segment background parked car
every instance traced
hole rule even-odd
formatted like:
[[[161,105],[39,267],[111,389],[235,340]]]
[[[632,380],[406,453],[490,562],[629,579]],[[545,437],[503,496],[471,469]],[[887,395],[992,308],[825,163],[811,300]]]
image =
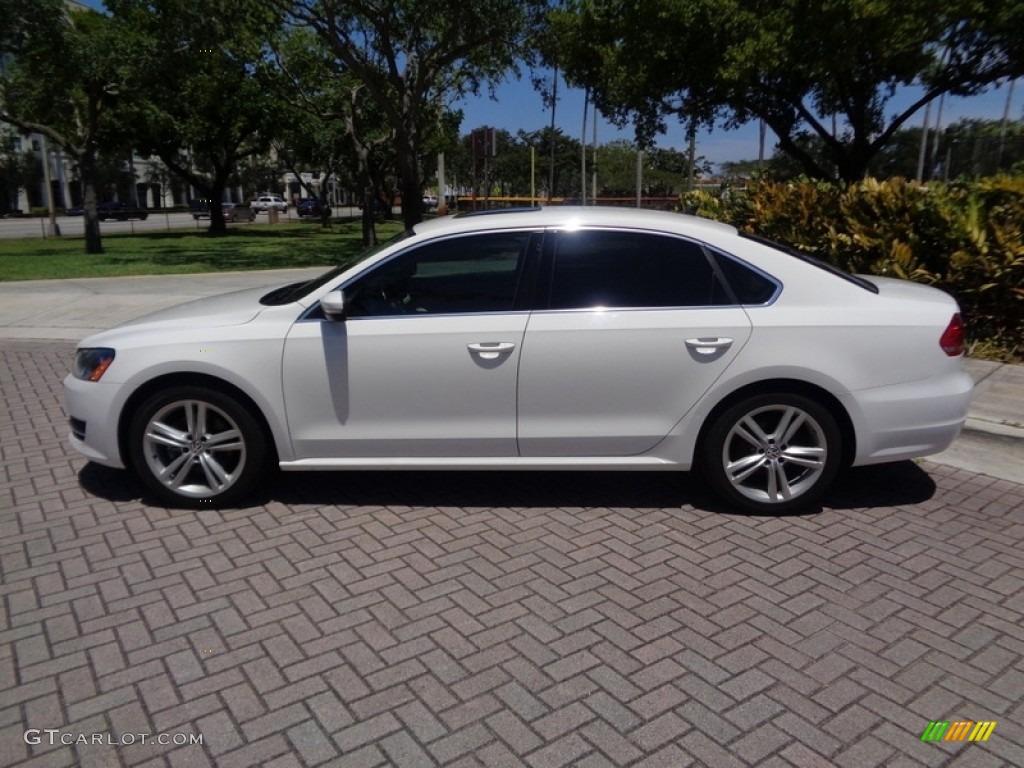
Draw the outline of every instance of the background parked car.
[[[319,218],[325,214],[330,217],[331,209],[315,198],[301,198],[296,205],[296,213],[301,218],[309,217],[314,218]]]
[[[387,220],[391,217],[392,210],[390,205],[385,200],[375,199],[371,203],[371,211],[376,222],[383,222]],[[361,200],[358,204],[359,210],[366,208]]]
[[[101,221],[110,219],[124,221],[132,218],[144,220],[148,217],[148,212],[146,209],[133,207],[123,202],[117,201],[112,201],[103,203],[98,206],[98,217]]]
[[[211,215],[210,210],[211,200],[207,198],[198,198],[190,201],[190,213],[195,220],[202,218],[210,218]]]
[[[274,210],[281,212],[288,212],[288,203],[281,197],[277,195],[261,195],[251,204],[251,208],[258,213]]]
[[[222,206],[225,221],[232,222],[237,222],[241,221],[250,222],[254,221],[256,217],[256,213],[248,203],[236,203],[224,202]]]

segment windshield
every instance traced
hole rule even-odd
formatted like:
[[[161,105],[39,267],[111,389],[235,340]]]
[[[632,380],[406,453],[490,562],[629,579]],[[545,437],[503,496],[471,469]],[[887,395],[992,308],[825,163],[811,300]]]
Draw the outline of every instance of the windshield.
[[[387,240],[369,248],[361,253],[353,260],[340,264],[327,272],[311,280],[294,283],[277,288],[260,298],[260,304],[271,306],[283,305],[296,301],[305,295],[329,283],[345,271],[358,264],[372,257],[386,248],[413,235],[413,231],[410,228]]]

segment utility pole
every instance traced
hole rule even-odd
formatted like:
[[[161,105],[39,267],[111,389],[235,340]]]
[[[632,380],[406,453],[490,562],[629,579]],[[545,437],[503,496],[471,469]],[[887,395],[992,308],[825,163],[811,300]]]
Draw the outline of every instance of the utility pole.
[[[598,116],[597,105],[595,101],[594,105],[593,124],[593,150],[591,168],[592,178],[591,199],[593,205],[597,205],[597,152],[598,148],[597,141],[597,130]]]
[[[695,184],[696,133],[696,126],[692,121],[688,128],[688,160],[687,191],[693,191]]]
[[[550,144],[549,182],[548,187],[548,203],[551,203],[553,192],[555,173],[555,122],[557,98],[557,90],[559,73],[557,64],[554,68],[552,100],[551,105]]]
[[[50,163],[50,154],[45,135],[40,134],[43,165],[44,171],[44,180],[47,192],[47,197],[49,212],[50,235],[56,237],[61,235],[60,229],[56,219],[55,205]]]
[[[446,215],[447,209],[445,179],[445,154],[443,151],[438,153],[438,202],[437,213],[441,216]]]
[[[585,91],[583,115],[583,122],[581,134],[581,175],[580,179],[581,183],[581,205],[586,206],[586,194],[587,172],[586,154],[587,150],[586,145],[587,121],[589,106],[589,87]]]
[[[927,155],[931,102],[927,102],[922,130],[922,136],[917,169],[916,180],[919,183],[923,181],[925,159]]]
[[[642,207],[642,175],[643,157],[644,153],[642,149],[638,149],[637,155],[636,174],[636,206],[638,209]]]
[[[1016,80],[1011,80],[1009,86],[1004,112],[1001,124],[997,166],[997,170],[1001,167],[1003,159],[1008,125],[1011,108],[1011,104]]]

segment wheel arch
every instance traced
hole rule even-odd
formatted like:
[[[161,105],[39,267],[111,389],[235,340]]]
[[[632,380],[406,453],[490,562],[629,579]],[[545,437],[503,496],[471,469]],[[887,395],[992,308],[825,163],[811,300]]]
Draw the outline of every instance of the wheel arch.
[[[206,387],[236,400],[246,408],[256,421],[263,433],[274,462],[278,461],[278,452],[274,434],[263,412],[252,398],[237,386],[210,374],[189,372],[163,374],[147,381],[136,389],[125,402],[120,412],[117,431],[118,447],[122,460],[130,468],[132,463],[129,441],[129,431],[133,415],[145,400],[159,391],[178,386],[195,386]]]
[[[822,387],[803,380],[784,378],[775,378],[747,384],[728,394],[712,408],[703,421],[699,430],[694,453],[694,462],[698,462],[709,430],[723,412],[737,403],[752,396],[777,393],[801,395],[814,400],[829,410],[835,420],[840,432],[842,443],[841,466],[850,466],[856,454],[856,434],[851,417],[840,401],[831,393]]]

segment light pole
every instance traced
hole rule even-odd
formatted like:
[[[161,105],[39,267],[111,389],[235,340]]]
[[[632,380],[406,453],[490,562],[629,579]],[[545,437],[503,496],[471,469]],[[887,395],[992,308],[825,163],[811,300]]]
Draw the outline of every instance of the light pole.
[[[41,134],[41,147],[44,175],[44,181],[46,188],[49,213],[50,236],[57,237],[61,236],[60,228],[56,220],[56,213],[52,180],[50,162],[50,152],[46,140],[46,136]]]

